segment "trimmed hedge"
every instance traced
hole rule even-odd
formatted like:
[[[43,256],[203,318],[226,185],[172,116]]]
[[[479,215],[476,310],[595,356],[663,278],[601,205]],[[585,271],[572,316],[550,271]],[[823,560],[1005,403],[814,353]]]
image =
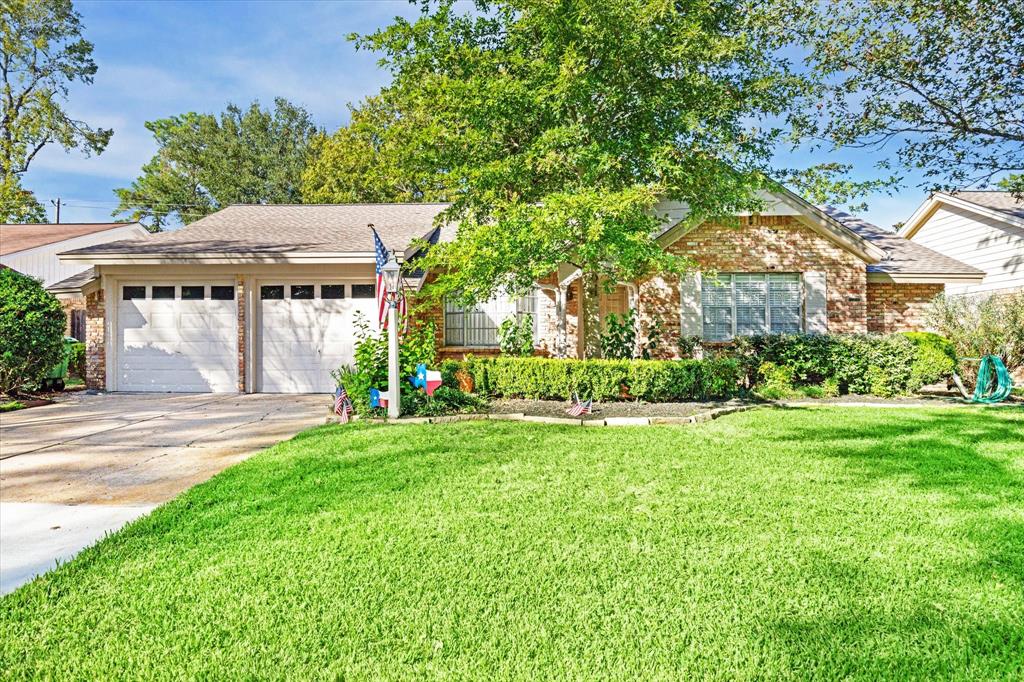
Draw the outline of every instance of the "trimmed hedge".
[[[585,399],[604,401],[636,399],[652,402],[667,402],[729,397],[735,394],[741,374],[739,363],[731,359],[658,361],[654,360],[580,360],[501,357],[442,362],[442,374],[445,384],[456,385],[456,371],[463,370],[473,377],[476,393],[491,397],[542,399],[565,399],[575,392]]]
[[[889,397],[915,391],[925,384],[934,383],[951,375],[956,363],[955,353],[950,343],[938,335],[926,333],[898,333],[886,335],[768,335],[739,340],[728,354],[738,359],[743,368],[746,384],[752,387],[765,381],[759,370],[765,363],[791,371],[792,386],[819,386],[827,382],[835,384],[842,393],[867,394]]]

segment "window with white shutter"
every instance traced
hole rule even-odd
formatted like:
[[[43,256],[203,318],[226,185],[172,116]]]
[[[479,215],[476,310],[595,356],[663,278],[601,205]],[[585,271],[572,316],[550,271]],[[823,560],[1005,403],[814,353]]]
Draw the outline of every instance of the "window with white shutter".
[[[803,329],[803,288],[800,274],[749,273],[735,274],[720,274],[714,278],[704,278],[701,285],[701,301],[703,313],[703,338],[710,341],[727,341],[737,336],[748,336],[769,333],[800,333]]]

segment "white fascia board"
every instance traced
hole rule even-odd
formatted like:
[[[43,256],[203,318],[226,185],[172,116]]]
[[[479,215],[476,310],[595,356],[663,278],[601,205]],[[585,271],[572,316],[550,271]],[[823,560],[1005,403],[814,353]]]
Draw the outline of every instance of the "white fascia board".
[[[978,284],[986,277],[984,273],[975,275],[967,274],[927,273],[891,273],[869,272],[866,280],[871,283],[929,284]]]

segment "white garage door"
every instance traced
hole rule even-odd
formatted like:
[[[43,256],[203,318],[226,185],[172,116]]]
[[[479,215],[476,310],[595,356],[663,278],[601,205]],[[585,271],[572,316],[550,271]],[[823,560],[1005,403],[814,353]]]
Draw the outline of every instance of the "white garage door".
[[[259,287],[260,312],[260,391],[275,393],[312,393],[333,392],[336,384],[329,373],[342,366],[352,365],[357,321],[360,315],[376,330],[376,307],[373,283],[349,284],[333,282],[261,283]]]
[[[118,288],[117,325],[116,389],[124,391],[236,392],[238,371],[237,305],[235,298],[235,287],[230,282],[162,283],[125,283]]]

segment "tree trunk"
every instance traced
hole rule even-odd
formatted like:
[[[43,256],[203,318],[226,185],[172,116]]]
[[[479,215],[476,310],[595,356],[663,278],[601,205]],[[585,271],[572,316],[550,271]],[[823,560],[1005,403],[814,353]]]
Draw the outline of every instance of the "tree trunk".
[[[584,335],[583,358],[588,359],[601,358],[601,351],[600,300],[600,288],[599,277],[597,273],[584,271],[581,277],[582,286],[581,315]]]

